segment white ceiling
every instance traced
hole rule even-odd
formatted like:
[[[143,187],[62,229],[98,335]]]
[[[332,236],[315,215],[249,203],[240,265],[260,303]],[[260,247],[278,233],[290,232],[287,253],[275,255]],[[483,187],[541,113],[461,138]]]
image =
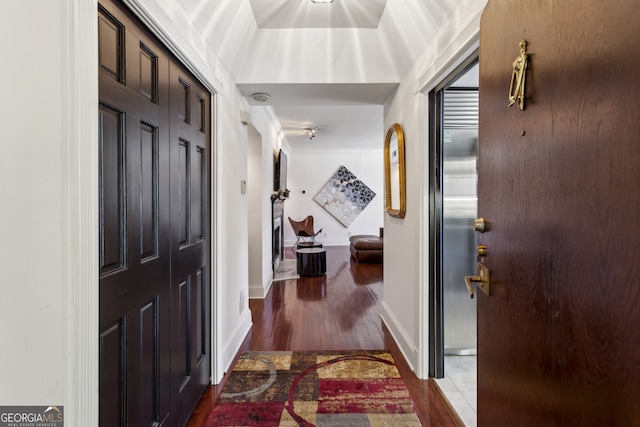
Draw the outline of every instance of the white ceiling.
[[[383,103],[396,90],[397,84],[243,84],[238,86],[252,105],[262,105],[251,98],[252,94],[258,92],[270,94],[270,98],[265,104],[272,106],[278,117],[293,151],[315,149],[361,149],[382,148],[383,116]],[[316,136],[310,140],[306,130],[313,128],[318,128]]]
[[[429,47],[454,10],[464,0],[335,0],[330,4],[315,4],[308,0],[175,0],[179,3],[216,53],[251,105],[259,105],[249,97],[256,92],[269,92],[270,98],[264,105],[272,106],[281,123],[293,151],[314,148],[340,149],[381,148],[385,131],[383,127],[383,105],[418,58]],[[318,126],[317,136],[311,142],[303,129]]]
[[[309,0],[250,0],[251,7],[258,27],[262,29],[299,28],[377,28],[388,0],[334,0],[334,3],[314,3]]]

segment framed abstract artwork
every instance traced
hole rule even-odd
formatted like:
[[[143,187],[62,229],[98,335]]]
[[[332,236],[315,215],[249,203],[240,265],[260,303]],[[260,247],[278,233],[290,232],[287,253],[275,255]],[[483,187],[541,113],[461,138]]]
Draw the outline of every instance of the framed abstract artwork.
[[[313,199],[341,223],[345,227],[349,227],[377,194],[366,185],[344,166],[340,166],[333,176],[331,177]]]

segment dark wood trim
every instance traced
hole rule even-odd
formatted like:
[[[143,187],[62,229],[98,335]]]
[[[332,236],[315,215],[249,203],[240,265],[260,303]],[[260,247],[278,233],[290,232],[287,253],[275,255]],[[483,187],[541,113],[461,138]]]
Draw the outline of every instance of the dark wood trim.
[[[429,384],[433,391],[433,393],[440,402],[444,407],[446,412],[453,418],[457,426],[463,427],[466,426],[446,397],[444,393],[440,387],[435,379],[431,378],[427,380]]]

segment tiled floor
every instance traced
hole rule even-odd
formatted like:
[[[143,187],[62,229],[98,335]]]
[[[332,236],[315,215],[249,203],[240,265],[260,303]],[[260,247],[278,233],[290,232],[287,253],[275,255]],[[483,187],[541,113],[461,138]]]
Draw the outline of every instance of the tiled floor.
[[[477,356],[451,356],[447,355],[445,358],[445,378],[435,380],[438,384],[447,398],[467,427],[473,427],[477,426]]]

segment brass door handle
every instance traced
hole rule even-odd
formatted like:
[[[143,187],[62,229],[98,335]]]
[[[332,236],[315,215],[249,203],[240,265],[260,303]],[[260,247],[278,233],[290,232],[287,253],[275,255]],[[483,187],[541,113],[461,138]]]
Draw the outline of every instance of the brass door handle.
[[[490,296],[490,271],[485,266],[478,262],[478,276],[465,276],[465,282],[469,293],[471,298],[474,298],[473,283],[477,283],[477,287],[483,291],[487,296]]]

